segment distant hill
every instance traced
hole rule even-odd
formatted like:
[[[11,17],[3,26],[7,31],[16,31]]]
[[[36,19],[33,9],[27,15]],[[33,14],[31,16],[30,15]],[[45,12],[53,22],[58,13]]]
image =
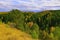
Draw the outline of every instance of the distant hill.
[[[0,12],[0,14],[7,14],[9,12]]]

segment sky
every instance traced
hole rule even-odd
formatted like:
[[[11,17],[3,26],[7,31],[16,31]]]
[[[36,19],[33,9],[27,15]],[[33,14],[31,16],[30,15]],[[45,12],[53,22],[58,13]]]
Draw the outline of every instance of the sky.
[[[36,11],[49,10],[60,10],[60,0],[0,0],[0,11],[9,11],[13,9],[17,9],[23,11]]]

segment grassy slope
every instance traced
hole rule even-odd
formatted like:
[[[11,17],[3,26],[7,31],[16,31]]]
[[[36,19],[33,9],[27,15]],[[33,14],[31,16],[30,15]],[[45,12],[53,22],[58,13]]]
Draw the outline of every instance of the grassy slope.
[[[0,12],[0,14],[8,14],[8,12]]]
[[[8,25],[0,23],[0,40],[32,40],[32,38],[27,34],[21,31],[14,28],[9,28]]]

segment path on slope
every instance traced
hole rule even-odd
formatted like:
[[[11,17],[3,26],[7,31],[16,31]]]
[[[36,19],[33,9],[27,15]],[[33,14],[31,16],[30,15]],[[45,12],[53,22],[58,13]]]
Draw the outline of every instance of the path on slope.
[[[29,36],[31,35],[28,35],[28,34],[21,31],[14,28],[9,28],[8,25],[4,24],[1,23],[0,26],[0,40],[31,40],[33,39]]]

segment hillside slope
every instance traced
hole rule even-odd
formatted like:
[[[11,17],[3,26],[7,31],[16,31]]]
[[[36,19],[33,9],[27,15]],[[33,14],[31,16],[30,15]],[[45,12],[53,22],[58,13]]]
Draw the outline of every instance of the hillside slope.
[[[27,34],[21,31],[14,28],[9,28],[8,25],[4,24],[1,23],[0,26],[0,40],[32,40],[32,38]]]

